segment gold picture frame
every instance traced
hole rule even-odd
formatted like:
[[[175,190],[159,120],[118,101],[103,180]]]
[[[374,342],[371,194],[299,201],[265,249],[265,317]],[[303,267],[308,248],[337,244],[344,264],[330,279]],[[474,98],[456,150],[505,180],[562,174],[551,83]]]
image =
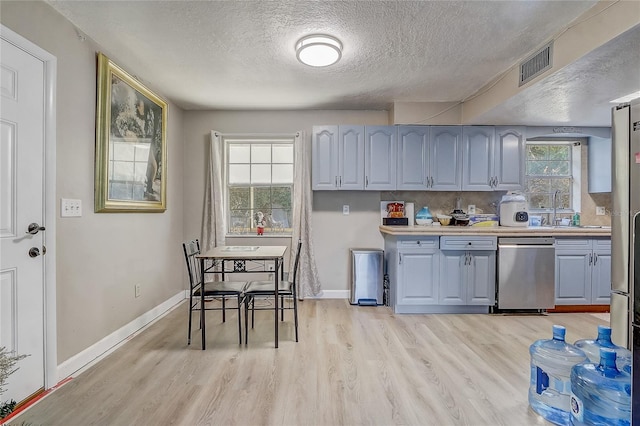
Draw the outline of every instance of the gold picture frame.
[[[95,177],[95,212],[162,212],[166,211],[167,156],[166,137],[167,103],[101,53],[97,54],[96,150]]]

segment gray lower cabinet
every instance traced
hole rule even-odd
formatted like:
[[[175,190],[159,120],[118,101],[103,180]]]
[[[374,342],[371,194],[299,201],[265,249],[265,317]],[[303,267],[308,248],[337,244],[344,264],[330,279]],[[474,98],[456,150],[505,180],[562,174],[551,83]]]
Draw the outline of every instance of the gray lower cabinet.
[[[495,300],[495,273],[497,241],[495,237],[474,237],[462,239],[458,237],[401,237],[385,236],[385,250],[391,287],[391,303],[395,313],[486,313]]]
[[[468,305],[493,306],[495,302],[496,258],[497,241],[495,237],[464,237],[452,236],[450,237],[441,237],[439,303],[445,305]]]
[[[556,238],[556,262],[555,271],[556,305],[606,305],[610,303],[611,283],[611,243],[610,238],[587,239],[581,238]]]

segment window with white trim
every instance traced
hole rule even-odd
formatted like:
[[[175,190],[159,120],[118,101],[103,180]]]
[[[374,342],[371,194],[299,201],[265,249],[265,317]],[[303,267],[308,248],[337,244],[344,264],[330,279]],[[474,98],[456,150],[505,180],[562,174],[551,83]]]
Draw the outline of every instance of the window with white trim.
[[[526,147],[525,192],[528,202],[530,211],[537,212],[552,212],[554,194],[558,191],[556,206],[558,212],[569,213],[580,210],[580,175],[581,159],[580,150],[581,140],[536,140],[527,142]]]
[[[283,234],[291,234],[294,163],[293,138],[225,138],[226,199],[228,223],[227,233],[238,235],[255,235],[260,232]]]

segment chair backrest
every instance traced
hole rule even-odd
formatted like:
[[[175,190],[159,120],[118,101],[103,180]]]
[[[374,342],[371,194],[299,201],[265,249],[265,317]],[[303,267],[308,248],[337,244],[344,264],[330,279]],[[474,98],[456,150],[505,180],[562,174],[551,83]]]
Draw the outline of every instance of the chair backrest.
[[[191,290],[193,290],[200,285],[201,274],[200,269],[200,263],[196,257],[200,252],[199,240],[197,239],[184,243],[183,244],[183,248],[188,272],[190,283]]]
[[[299,239],[298,242],[297,247],[297,251],[294,263],[293,279],[292,282],[293,286],[293,288],[294,293],[297,285],[297,275],[299,267],[299,262],[301,253],[302,243],[301,239]]]

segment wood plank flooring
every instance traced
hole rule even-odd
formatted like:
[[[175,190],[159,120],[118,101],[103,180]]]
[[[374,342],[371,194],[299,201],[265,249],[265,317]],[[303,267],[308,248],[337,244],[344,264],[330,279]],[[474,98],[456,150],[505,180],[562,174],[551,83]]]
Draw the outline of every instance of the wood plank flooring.
[[[596,336],[598,324],[609,324],[603,314],[563,313],[540,315],[395,315],[387,307],[351,307],[346,300],[307,300],[300,303],[300,343],[294,342],[292,312],[286,312],[285,322],[280,325],[280,349],[273,348],[273,313],[256,312],[256,328],[250,331],[248,345],[238,345],[236,315],[228,312],[227,323],[221,323],[220,312],[207,312],[207,350],[202,352],[197,324],[190,347],[186,345],[187,305],[183,304],[100,362],[49,395],[10,422],[16,425],[429,425],[537,425],[547,423],[528,408],[529,362],[528,346],[536,339],[550,338],[553,323],[567,327],[567,341]]]

